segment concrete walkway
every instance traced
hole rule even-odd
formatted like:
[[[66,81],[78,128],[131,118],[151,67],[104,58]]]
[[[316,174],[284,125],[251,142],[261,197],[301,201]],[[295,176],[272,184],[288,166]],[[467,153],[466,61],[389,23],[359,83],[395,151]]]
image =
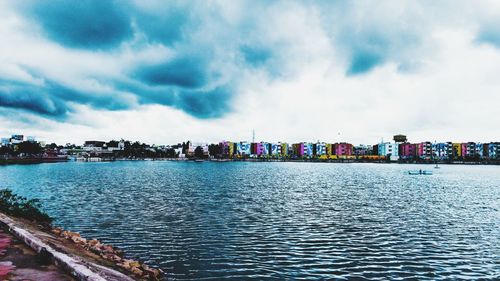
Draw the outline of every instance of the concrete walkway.
[[[64,273],[49,261],[45,261],[31,249],[27,247],[27,246],[2,228],[0,228],[0,280],[39,281],[75,281],[72,277]]]
[[[52,263],[78,281],[133,281],[138,279],[120,272],[118,267],[114,262],[107,260],[92,252],[86,250],[78,244],[58,236],[46,230],[42,230],[38,225],[20,218],[12,218],[0,212],[0,225],[3,225],[4,233],[11,238],[16,237],[21,242],[38,254],[36,256],[44,256],[47,263]],[[10,272],[8,267],[5,269]],[[60,280],[58,279],[48,279],[51,280]],[[38,278],[34,280],[43,280]],[[64,281],[69,279],[60,279]]]

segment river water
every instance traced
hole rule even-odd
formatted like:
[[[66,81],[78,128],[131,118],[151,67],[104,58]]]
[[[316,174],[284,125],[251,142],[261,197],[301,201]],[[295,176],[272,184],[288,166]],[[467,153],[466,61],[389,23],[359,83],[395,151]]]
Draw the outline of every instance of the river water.
[[[46,211],[56,219],[55,224],[81,233],[88,238],[96,238],[124,249],[129,256],[136,257],[166,270],[168,280],[237,280],[414,279],[424,280],[451,279],[499,279],[500,272],[500,166],[476,166],[442,165],[439,170],[429,166],[386,164],[265,163],[134,161],[104,163],[67,163],[0,166],[0,188],[9,188],[22,195],[42,200]],[[420,168],[433,169],[434,175],[409,176],[406,171]]]

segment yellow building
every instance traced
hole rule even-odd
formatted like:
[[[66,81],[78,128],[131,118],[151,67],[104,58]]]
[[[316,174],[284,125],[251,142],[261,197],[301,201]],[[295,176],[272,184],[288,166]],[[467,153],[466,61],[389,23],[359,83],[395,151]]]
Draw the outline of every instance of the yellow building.
[[[281,156],[287,156],[288,154],[288,144],[286,143],[281,143]]]
[[[453,156],[456,157],[461,157],[462,155],[461,147],[461,143],[454,143],[452,144]]]
[[[232,142],[227,142],[228,146],[228,150],[229,158],[233,158],[232,157],[234,154],[234,143]]]
[[[326,144],[327,150],[327,155],[330,156],[335,154],[333,150],[334,146],[333,144],[328,143]]]

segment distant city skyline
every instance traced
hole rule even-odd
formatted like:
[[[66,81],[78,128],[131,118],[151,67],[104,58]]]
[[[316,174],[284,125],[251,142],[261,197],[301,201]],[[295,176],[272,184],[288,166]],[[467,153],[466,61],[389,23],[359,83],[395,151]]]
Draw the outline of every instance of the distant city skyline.
[[[206,1],[202,2],[180,1],[0,1],[0,137],[18,133],[57,143],[82,143],[86,140],[126,139],[158,144],[170,144],[188,140],[214,142],[223,140],[251,141],[255,129],[255,140],[299,142],[303,141],[348,142],[354,144],[374,144],[400,133],[407,135],[410,142],[431,141],[483,142],[498,141],[500,137],[500,78],[500,3],[496,1],[370,1],[343,2],[331,1]]]

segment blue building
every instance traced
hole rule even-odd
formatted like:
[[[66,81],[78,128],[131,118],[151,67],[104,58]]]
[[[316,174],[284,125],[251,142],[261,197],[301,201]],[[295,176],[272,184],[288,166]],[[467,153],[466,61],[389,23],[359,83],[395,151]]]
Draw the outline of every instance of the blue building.
[[[236,153],[240,155],[250,155],[251,153],[251,144],[247,142],[240,142],[236,144],[237,149]]]

